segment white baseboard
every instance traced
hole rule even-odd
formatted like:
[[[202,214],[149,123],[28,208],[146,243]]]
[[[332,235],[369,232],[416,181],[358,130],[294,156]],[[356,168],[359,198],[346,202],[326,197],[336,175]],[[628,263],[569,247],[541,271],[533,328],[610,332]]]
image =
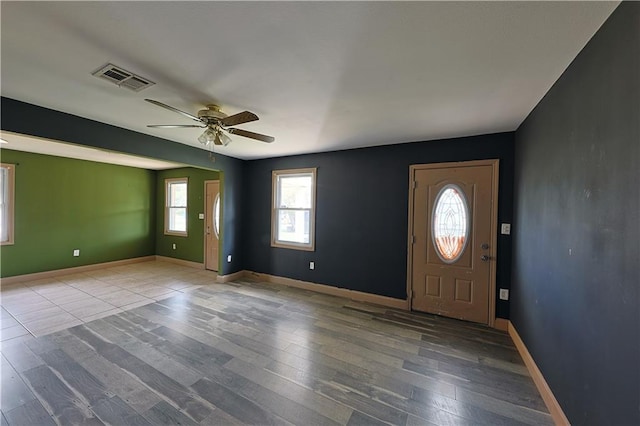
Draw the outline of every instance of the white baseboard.
[[[244,271],[246,277],[256,279],[267,282],[314,291],[320,293],[347,298],[355,301],[366,302],[389,307],[399,309],[408,310],[408,300],[399,299],[378,295],[321,284],[309,282],[283,277],[249,271]]]
[[[164,256],[156,255],[155,258],[157,260],[171,263],[175,264],[194,268],[199,269],[205,269],[205,264],[203,263],[196,262]]]
[[[42,279],[52,278],[60,276],[96,270],[112,267],[150,261],[156,260],[156,256],[155,255],[141,257],[114,261],[80,266],[55,270],[26,274],[4,278],[0,278],[0,282],[2,286],[5,286],[17,283]]]
[[[494,324],[493,328],[503,331],[507,332],[508,330],[509,320],[501,318],[495,318]]]
[[[508,323],[508,331],[526,366],[551,415],[556,425],[571,425],[554,395],[525,345],[510,320]]]
[[[216,281],[219,283],[224,283],[244,278],[247,274],[246,271],[242,270],[231,274],[223,275],[218,275]]]

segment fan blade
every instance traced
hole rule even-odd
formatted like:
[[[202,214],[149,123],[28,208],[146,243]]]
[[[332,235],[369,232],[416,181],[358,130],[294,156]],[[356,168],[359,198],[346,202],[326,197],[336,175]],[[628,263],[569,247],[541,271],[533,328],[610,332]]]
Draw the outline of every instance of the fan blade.
[[[244,130],[233,128],[229,128],[231,129],[226,129],[229,133],[238,135],[257,140],[268,143],[274,142],[276,138],[269,136],[265,135]]]
[[[147,125],[147,127],[152,128],[204,128],[207,126],[203,125]]]
[[[178,109],[157,101],[150,99],[146,99],[144,100],[155,105],[169,110],[178,113],[195,121],[202,122],[202,120],[196,116],[180,110]]]
[[[255,114],[248,111],[243,111],[243,112],[236,114],[230,116],[220,120],[221,123],[225,126],[232,126],[249,122],[255,121],[259,119]]]

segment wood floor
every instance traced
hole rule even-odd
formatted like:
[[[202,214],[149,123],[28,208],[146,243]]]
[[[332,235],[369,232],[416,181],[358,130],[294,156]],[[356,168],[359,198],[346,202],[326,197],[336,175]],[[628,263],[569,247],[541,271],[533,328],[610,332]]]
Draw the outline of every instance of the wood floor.
[[[485,424],[489,425],[552,424],[550,416],[508,334],[485,327],[438,317],[392,310],[307,291],[268,284],[240,281],[231,283],[205,285],[174,296],[50,334],[2,347],[2,425],[65,425],[88,424],[139,425],[162,424],[172,425],[281,424],[310,425],[412,425]]]

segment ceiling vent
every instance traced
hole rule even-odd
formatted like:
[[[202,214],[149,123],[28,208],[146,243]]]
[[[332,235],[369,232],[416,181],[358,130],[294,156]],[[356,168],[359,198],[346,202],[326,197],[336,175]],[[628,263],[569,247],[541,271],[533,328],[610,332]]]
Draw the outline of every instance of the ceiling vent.
[[[121,87],[124,87],[137,92],[156,83],[134,74],[112,64],[108,64],[93,73],[94,76],[107,80]]]

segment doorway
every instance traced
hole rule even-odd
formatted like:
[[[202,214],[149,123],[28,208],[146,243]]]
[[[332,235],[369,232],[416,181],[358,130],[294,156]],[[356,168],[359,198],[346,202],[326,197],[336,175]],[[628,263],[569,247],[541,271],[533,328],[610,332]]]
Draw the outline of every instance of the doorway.
[[[466,162],[414,165],[410,167],[409,226],[408,275],[408,291],[411,309],[493,326],[495,318],[495,293],[497,227],[498,159]]]
[[[210,181],[205,181],[205,269],[218,272],[219,268],[219,252],[220,230],[221,219],[220,215],[221,209],[220,184],[220,180],[214,180]]]

